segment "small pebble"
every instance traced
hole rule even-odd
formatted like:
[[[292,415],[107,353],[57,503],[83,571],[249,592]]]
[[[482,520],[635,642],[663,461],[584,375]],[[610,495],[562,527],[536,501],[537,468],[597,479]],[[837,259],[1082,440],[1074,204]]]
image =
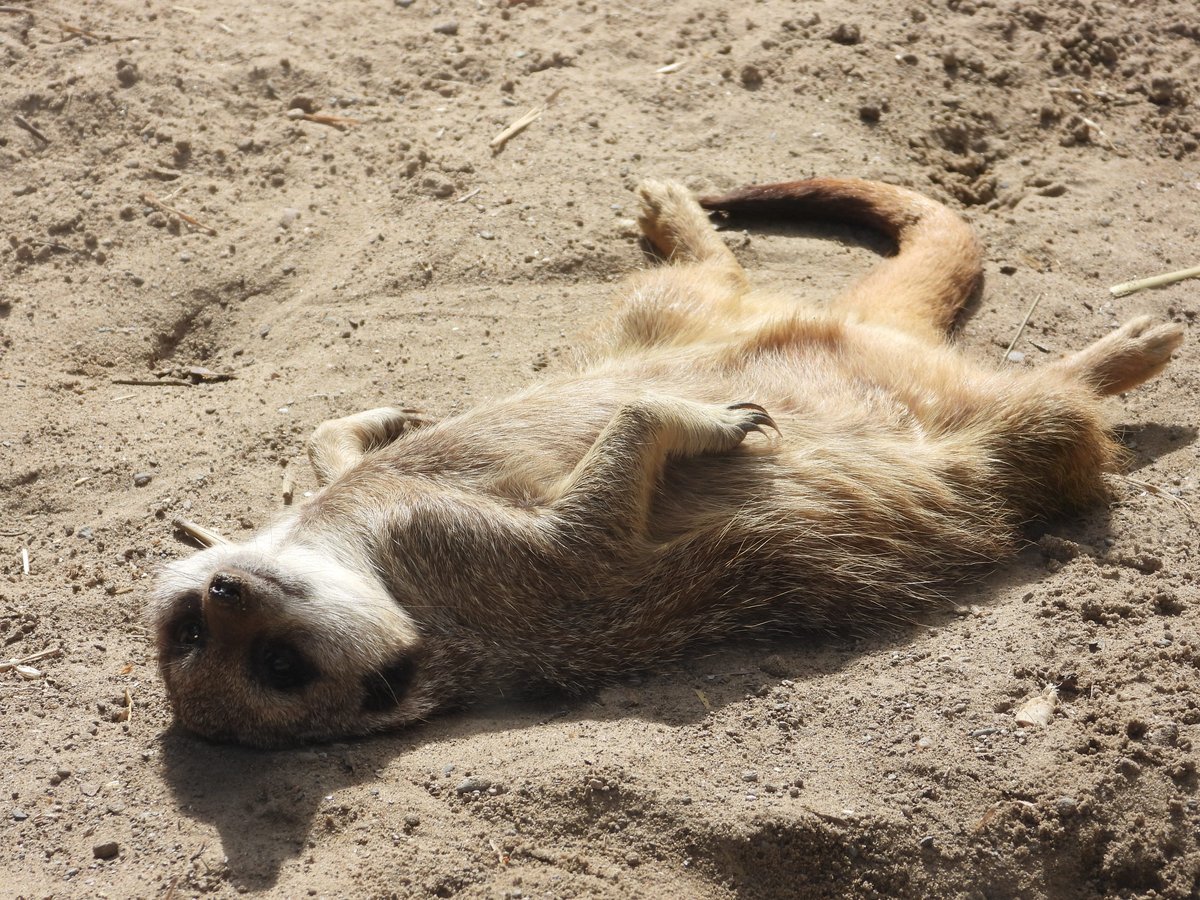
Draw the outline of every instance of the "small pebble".
[[[93,541],[95,537],[93,529],[89,526],[85,526],[78,529],[75,536],[88,541]]]
[[[862,39],[861,32],[857,25],[843,23],[838,25],[829,35],[829,39],[834,42],[844,45],[854,45],[860,43]]]
[[[98,844],[93,847],[93,854],[96,859],[108,860],[116,857],[119,852],[119,846],[117,842],[113,841],[110,841]]]
[[[759,781],[759,776],[757,772],[753,771],[745,771],[742,775],[742,781],[753,783]]]
[[[1024,362],[1025,358],[1025,354],[1021,351],[1013,350],[1008,353],[1007,358],[1010,362],[1019,364]]]
[[[491,780],[480,776],[471,776],[464,779],[456,785],[455,791],[458,795],[462,795],[474,792],[486,792],[492,785]]]
[[[429,172],[422,178],[421,187],[424,192],[436,198],[443,199],[448,198],[455,193],[455,187],[452,181],[439,173]]]
[[[280,215],[279,223],[282,228],[289,228],[299,217],[301,212],[297,209],[288,207],[283,209]]]
[[[133,475],[133,482],[136,487],[143,487],[149,484],[152,480],[153,476],[149,473],[137,473]]]
[[[879,105],[867,103],[860,106],[858,113],[860,120],[866,123],[871,124],[877,123],[881,117],[881,110]]]
[[[24,811],[20,809],[13,809],[11,815],[12,819],[16,821],[23,821],[29,818],[28,814]]]
[[[740,80],[743,86],[750,90],[754,90],[758,88],[763,84],[764,78],[763,73],[756,66],[750,65],[745,65],[740,72]]]
[[[458,34],[459,28],[458,22],[453,20],[436,25],[432,30],[436,33],[452,36]]]

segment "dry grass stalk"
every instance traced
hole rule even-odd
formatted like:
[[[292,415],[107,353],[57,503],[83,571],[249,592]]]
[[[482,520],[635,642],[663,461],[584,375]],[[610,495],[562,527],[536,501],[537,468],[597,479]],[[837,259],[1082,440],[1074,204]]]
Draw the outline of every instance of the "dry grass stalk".
[[[1115,285],[1109,288],[1110,293],[1115,297],[1123,297],[1146,289],[1169,285],[1187,279],[1200,277],[1200,265],[1188,268]]]
[[[1043,295],[1040,294],[1035,297],[1011,342],[1004,352],[1003,358],[1007,359],[1010,352],[1012,352],[1024,331]]]
[[[21,115],[17,114],[13,116],[14,123],[40,141],[46,144],[50,144],[50,139]]]
[[[188,520],[177,518],[172,521],[174,527],[204,547],[230,543],[227,539],[218,533]]]
[[[203,223],[191,216],[165,204],[151,193],[146,192],[141,195],[142,201],[151,206],[176,217],[195,228],[211,236],[217,236],[217,230]]]
[[[518,134],[538,119],[554,104],[563,88],[559,88],[549,95],[543,103],[532,108],[500,132],[490,141],[489,146],[494,152],[499,152],[511,138]]]

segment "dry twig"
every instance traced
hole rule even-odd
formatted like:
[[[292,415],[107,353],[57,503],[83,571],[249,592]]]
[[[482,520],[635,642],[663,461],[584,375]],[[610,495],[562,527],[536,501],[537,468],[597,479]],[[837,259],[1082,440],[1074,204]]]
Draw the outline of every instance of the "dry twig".
[[[1188,268],[1115,285],[1109,288],[1110,293],[1115,297],[1123,297],[1146,289],[1169,285],[1186,279],[1200,277],[1200,266]]]
[[[546,98],[544,103],[532,108],[504,129],[490,141],[489,146],[495,153],[501,151],[507,142],[542,116],[554,103],[563,88],[559,88]]]
[[[40,141],[46,144],[50,144],[50,139],[21,115],[17,114],[13,116],[14,123]]]
[[[63,652],[61,648],[49,648],[22,658],[11,658],[6,661],[0,661],[0,672],[29,667],[30,663],[37,662],[44,659],[59,657]]]
[[[201,222],[192,216],[167,205],[149,192],[141,194],[141,200],[147,204],[171,215],[175,216],[184,222],[211,236],[217,236],[217,230]]]
[[[188,520],[177,518],[172,521],[174,527],[198,543],[205,547],[229,543],[229,540],[218,533]]]
[[[162,386],[183,386],[190,387],[194,386],[193,382],[179,379],[170,379],[166,378],[158,379],[117,378],[110,381],[114,384],[133,386],[149,386],[153,387]]]
[[[1020,325],[1012,340],[1003,354],[1003,358],[1007,359],[1009,354],[1015,347],[1032,316],[1043,295],[1039,294],[1035,298]]]

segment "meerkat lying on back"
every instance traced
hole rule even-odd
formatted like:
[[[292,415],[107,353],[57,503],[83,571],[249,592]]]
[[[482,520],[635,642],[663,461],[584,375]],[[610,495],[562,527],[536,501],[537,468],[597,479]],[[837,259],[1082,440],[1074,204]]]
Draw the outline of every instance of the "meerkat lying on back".
[[[618,673],[668,662],[699,643],[752,630],[820,628],[903,620],[936,602],[957,575],[1008,553],[1025,521],[1094,501],[1121,454],[1105,426],[1101,397],[1130,389],[1160,371],[1183,339],[1183,327],[1137,319],[1075,354],[1032,373],[971,362],[947,342],[947,330],[981,278],[980,250],[968,225],[944,207],[903,188],[855,180],[818,179],[745,189],[701,202],[711,210],[814,215],[873,226],[895,238],[900,250],[824,310],[749,289],[745,274],[696,201],[677,183],[643,183],[641,229],[668,264],[627,282],[609,323],[572,366],[511,396],[427,427],[404,410],[379,409],[323,423],[308,448],[321,490],[311,501],[244,544],[221,542],[165,568],[150,607],[167,692],[182,724],[207,737],[267,746],[375,732],[417,722],[444,709],[542,684],[580,690]]]

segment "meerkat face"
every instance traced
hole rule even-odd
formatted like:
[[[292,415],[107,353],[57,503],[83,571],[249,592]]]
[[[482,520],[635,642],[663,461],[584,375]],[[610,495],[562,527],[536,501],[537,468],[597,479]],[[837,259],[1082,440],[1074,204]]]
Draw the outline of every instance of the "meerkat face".
[[[177,716],[184,726],[211,739],[235,741],[264,747],[375,732],[424,718],[437,705],[422,673],[422,644],[415,622],[377,581],[360,573],[371,569],[343,565],[332,550],[282,541],[268,534],[248,543],[215,546],[166,567],[161,574],[148,612],[157,640],[160,669]]]

